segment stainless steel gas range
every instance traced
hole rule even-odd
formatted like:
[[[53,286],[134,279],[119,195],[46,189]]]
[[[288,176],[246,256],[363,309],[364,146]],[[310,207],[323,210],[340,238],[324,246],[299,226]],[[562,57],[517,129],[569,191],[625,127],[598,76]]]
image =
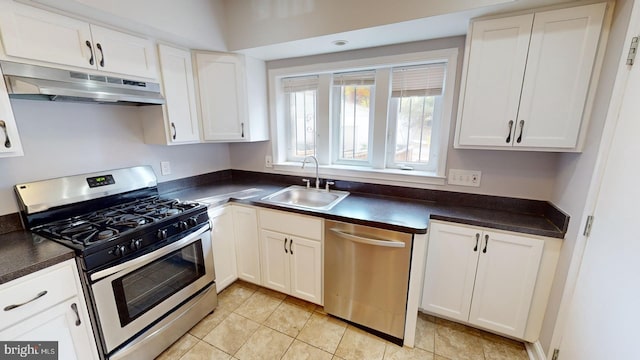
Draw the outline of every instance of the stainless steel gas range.
[[[74,249],[98,345],[104,359],[152,359],[217,307],[217,300],[211,240],[211,228],[206,205],[158,197],[157,178],[150,166],[141,166],[66,177],[16,185],[15,189],[25,227],[42,236]]]

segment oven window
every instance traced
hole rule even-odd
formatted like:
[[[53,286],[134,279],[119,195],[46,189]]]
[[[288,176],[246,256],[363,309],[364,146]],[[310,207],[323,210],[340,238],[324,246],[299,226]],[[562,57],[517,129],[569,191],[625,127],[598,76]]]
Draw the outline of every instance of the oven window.
[[[201,239],[190,244],[140,268],[112,282],[117,307],[121,325],[123,327],[172,295],[191,284],[205,274],[205,267]]]

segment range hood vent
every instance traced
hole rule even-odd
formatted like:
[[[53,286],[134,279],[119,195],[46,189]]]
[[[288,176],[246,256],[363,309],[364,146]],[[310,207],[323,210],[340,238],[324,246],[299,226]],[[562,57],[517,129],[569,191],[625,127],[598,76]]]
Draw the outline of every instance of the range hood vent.
[[[0,64],[10,98],[57,101],[65,101],[131,105],[160,105],[166,103],[160,92],[160,85],[156,83],[79,72],[4,61],[0,61]]]

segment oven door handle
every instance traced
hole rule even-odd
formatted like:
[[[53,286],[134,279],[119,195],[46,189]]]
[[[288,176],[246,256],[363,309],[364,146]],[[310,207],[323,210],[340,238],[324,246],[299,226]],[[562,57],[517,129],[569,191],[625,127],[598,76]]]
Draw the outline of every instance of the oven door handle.
[[[200,237],[205,232],[210,231],[210,227],[207,222],[207,226],[203,226],[202,229],[190,234],[184,238],[149,253],[133,259],[121,264],[107,268],[103,270],[94,273],[90,275],[90,279],[94,282],[112,275],[127,269],[135,269],[154,261],[160,257],[170,253],[181,248],[185,245],[191,242],[196,238]]]

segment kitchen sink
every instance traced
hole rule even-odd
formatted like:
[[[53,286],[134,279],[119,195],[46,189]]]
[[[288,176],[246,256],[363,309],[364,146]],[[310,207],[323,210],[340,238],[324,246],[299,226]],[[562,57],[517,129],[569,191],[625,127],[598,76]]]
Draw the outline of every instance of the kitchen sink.
[[[301,186],[293,185],[261,199],[261,200],[275,204],[314,210],[329,210],[349,195],[349,192],[344,191],[330,190],[330,191],[312,188],[308,188]]]

